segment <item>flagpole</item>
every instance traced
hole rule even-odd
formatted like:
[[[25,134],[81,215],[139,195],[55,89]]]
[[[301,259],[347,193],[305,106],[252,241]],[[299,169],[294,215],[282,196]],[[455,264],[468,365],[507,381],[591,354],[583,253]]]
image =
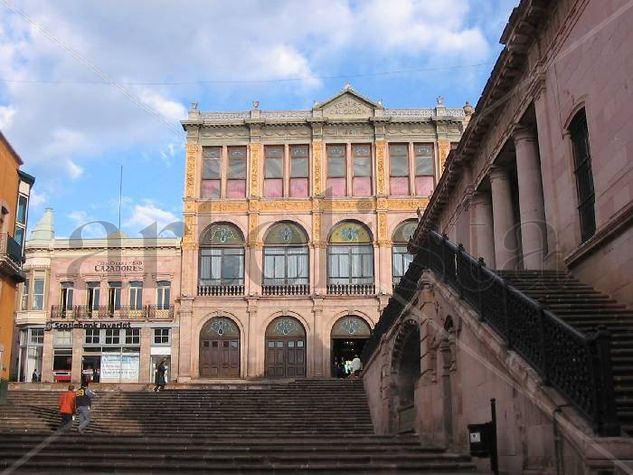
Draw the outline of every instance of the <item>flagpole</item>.
[[[121,231],[121,212],[122,194],[122,190],[123,170],[123,166],[121,163],[120,168],[120,175],[119,194],[118,215],[118,226],[119,234]]]

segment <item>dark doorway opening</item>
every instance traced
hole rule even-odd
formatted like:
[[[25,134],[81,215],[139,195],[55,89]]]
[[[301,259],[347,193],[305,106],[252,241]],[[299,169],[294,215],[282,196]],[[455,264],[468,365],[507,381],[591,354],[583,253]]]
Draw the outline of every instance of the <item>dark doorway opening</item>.
[[[333,338],[331,347],[332,349],[332,355],[331,359],[332,363],[331,374],[332,377],[348,377],[351,372],[350,364],[355,356],[360,356],[367,340],[367,338]]]

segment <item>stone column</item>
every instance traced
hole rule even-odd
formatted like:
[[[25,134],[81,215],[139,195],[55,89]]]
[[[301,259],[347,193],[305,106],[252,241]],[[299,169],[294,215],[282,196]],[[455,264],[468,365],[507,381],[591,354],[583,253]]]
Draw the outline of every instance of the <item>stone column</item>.
[[[492,206],[493,216],[495,258],[496,268],[502,270],[510,270],[516,268],[517,239],[516,236],[515,220],[513,210],[513,202],[511,193],[510,178],[506,169],[499,167],[493,167],[489,174],[489,178],[491,185]]]
[[[190,382],[192,378],[192,345],[198,343],[192,340],[193,297],[183,297],[181,299],[179,336],[178,363],[178,382]]]
[[[153,332],[153,328],[149,327],[140,327],[140,344],[139,367],[139,383],[152,383],[150,372],[151,351]],[[170,379],[173,379],[173,375],[171,375]]]
[[[514,132],[513,136],[516,152],[516,161],[518,181],[520,216],[522,240],[523,264],[525,269],[541,269],[546,252],[546,238],[542,180],[537,137],[531,129],[523,127],[517,127]]]
[[[83,345],[85,333],[85,330],[76,328],[72,330],[72,356],[71,379],[72,383],[81,383],[82,367]],[[30,377],[30,375],[26,375],[26,377]]]
[[[482,257],[488,267],[495,268],[495,250],[493,230],[492,206],[489,193],[478,191],[474,193],[471,203],[471,241],[470,252],[475,258]]]

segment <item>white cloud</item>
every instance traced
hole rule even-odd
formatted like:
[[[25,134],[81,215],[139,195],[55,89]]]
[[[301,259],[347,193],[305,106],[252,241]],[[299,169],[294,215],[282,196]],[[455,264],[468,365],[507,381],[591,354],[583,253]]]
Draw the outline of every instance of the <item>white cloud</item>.
[[[102,224],[96,219],[83,210],[74,210],[67,214],[67,218],[74,224],[74,228],[71,234],[71,238],[97,238],[106,236],[116,230],[111,224],[107,223]]]
[[[7,128],[11,125],[13,117],[16,111],[14,107],[8,106],[0,106],[0,130]]]
[[[29,201],[29,208],[38,208],[47,202],[49,198],[47,192],[38,192],[36,188],[33,188],[31,191]]]
[[[171,234],[176,234],[180,227],[180,220],[176,215],[171,212],[158,207],[150,200],[145,200],[141,203],[133,206],[131,216],[125,220],[123,226],[127,229],[129,229],[135,233],[139,233],[143,230],[143,235],[153,236],[171,231]]]

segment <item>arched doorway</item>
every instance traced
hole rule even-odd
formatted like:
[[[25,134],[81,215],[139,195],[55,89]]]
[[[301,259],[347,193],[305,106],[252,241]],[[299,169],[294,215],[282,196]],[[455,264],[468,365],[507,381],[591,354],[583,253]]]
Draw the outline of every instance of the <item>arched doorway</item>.
[[[235,323],[230,319],[225,317],[214,317],[205,324],[200,334],[200,341],[199,364],[201,377],[218,378],[239,378],[240,374],[240,334],[239,329]]]
[[[276,378],[306,377],[306,334],[303,325],[297,320],[291,317],[280,317],[273,320],[267,327],[265,337],[266,354],[265,355],[265,377]]]
[[[345,362],[350,362],[357,354],[359,357],[366,342],[370,335],[370,327],[364,320],[356,316],[349,315],[339,319],[334,325],[331,332],[331,376],[336,377],[344,377],[348,375],[346,369]]]
[[[402,326],[394,343],[394,352],[392,358],[392,368],[396,391],[393,409],[395,410],[395,429],[400,432],[406,432],[414,430],[414,425],[416,416],[415,401],[415,387],[420,375],[420,336],[418,323],[412,319],[408,319]]]

